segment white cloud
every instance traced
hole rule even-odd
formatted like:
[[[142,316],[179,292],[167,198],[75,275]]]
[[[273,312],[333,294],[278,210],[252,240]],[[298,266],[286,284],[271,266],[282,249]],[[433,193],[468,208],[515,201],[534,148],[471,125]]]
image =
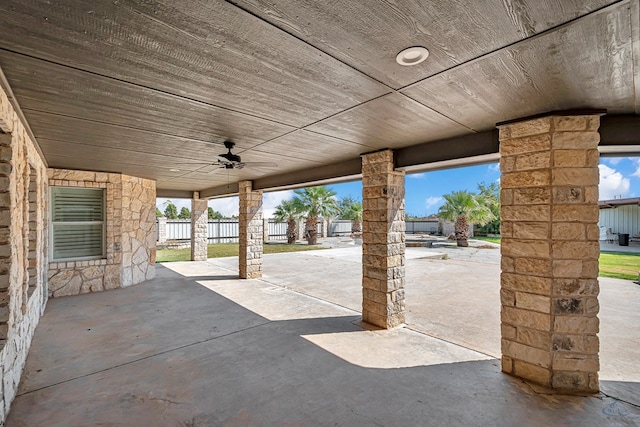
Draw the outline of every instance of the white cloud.
[[[208,207],[211,207],[212,209],[221,213],[226,217],[237,216],[239,213],[239,200],[237,196],[232,196],[234,197],[229,197],[209,200]]]
[[[443,199],[442,197],[436,196],[431,196],[433,197],[428,197],[425,201],[425,207],[427,211],[431,208],[439,204]]]
[[[621,173],[601,163],[599,166],[600,175],[599,194],[599,200],[608,200],[619,196],[624,197],[628,194],[630,187],[630,183],[629,179],[624,177]]]
[[[277,206],[284,200],[292,198],[293,194],[293,190],[286,190],[263,194],[263,214],[264,218],[271,218]],[[221,213],[226,217],[237,216],[239,213],[239,201],[237,196],[208,200],[208,206]],[[182,207],[186,207],[191,210],[191,199],[176,199],[156,198],[156,205],[163,213],[165,208],[164,204],[168,199],[177,207],[178,213]]]
[[[606,158],[605,161],[611,165],[614,166],[620,163],[623,159],[622,157],[615,157],[611,158]]]
[[[634,161],[636,169],[632,176],[640,178],[640,158],[635,158]]]
[[[488,167],[488,171],[491,172],[497,173],[500,172],[500,164],[498,163],[493,163],[495,164],[490,164]]]
[[[424,173],[420,173],[408,174],[406,176],[407,178],[420,179],[422,178],[427,174],[423,172]]]
[[[293,190],[283,190],[285,191],[280,191],[263,194],[263,217],[268,219],[272,217],[276,207],[284,200],[290,199],[293,195]],[[237,196],[218,199],[213,199],[207,204],[215,210],[220,212],[224,215],[229,217],[234,215],[237,216],[239,212],[239,201]]]
[[[286,190],[269,193],[263,193],[263,218],[272,218],[276,207],[283,201],[292,198],[294,194],[293,190]]]

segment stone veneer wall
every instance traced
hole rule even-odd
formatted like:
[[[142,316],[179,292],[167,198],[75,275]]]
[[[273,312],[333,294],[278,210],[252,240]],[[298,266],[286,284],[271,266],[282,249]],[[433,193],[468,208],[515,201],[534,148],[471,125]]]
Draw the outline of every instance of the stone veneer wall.
[[[130,176],[122,175],[122,223],[121,227],[122,233],[122,265],[121,286],[124,287],[154,278],[155,274],[156,246],[156,217],[155,213],[156,193],[155,181]],[[113,203],[117,208],[117,200]]]
[[[45,165],[23,124],[11,105],[5,92],[0,87],[0,425],[3,424],[16,393],[33,334],[47,301],[47,290],[46,275],[48,235],[47,230],[48,189]]]
[[[598,263],[599,251],[598,208],[599,116],[550,116],[506,125],[500,127],[502,267],[501,281],[502,321],[502,369],[506,372],[559,390],[571,392],[594,392],[598,390],[599,349],[598,332]]]
[[[156,234],[155,225],[155,181],[120,174],[56,169],[48,169],[49,186],[103,188],[106,192],[106,258],[93,260],[50,262],[48,271],[49,283],[49,294],[54,297],[101,291],[129,286],[155,277]]]

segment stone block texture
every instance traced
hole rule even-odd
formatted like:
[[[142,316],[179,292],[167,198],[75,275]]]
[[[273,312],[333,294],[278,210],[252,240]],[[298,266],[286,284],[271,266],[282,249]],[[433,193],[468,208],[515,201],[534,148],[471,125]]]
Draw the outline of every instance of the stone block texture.
[[[192,198],[191,221],[191,261],[206,261],[208,253],[207,251],[208,243],[207,229],[208,225],[208,205],[207,200],[204,199]]]
[[[262,277],[262,261],[264,233],[263,228],[262,201],[262,191],[253,191],[251,181],[241,181],[239,184],[239,277],[246,279]]]
[[[393,152],[389,150],[363,155],[362,160],[363,186],[363,229],[362,234],[363,256],[363,321],[384,328],[392,328],[403,324],[405,320],[404,286],[405,282],[405,201],[404,172],[394,171]]]
[[[599,248],[597,223],[598,219],[598,116],[551,116],[500,126],[502,269],[501,275],[502,365],[503,371],[548,387],[571,393],[598,392],[599,349],[598,334],[598,266]]]
[[[3,425],[11,403],[16,393],[34,331],[47,303],[47,280],[46,273],[48,246],[48,197],[47,170],[34,142],[12,106],[5,92],[0,87],[0,425]]]
[[[48,268],[49,288],[49,295],[55,297],[107,290],[129,286],[155,277],[156,235],[155,201],[156,197],[155,181],[120,174],[58,169],[48,169],[49,186],[100,188],[105,189],[106,250],[105,257],[100,259],[71,261],[51,261]]]
[[[166,243],[167,239],[167,219],[164,217],[161,217],[157,218],[158,235],[157,242],[158,244],[165,243]]]

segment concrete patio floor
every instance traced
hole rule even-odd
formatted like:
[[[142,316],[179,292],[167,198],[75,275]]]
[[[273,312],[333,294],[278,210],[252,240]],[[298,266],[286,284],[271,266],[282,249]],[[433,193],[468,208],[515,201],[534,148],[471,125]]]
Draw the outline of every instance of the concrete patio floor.
[[[158,265],[158,278],[126,289],[50,300],[35,336],[20,389],[7,420],[7,426],[75,426],[98,425],[155,426],[329,426],[517,426],[564,425],[571,426],[640,425],[640,331],[640,287],[627,280],[601,279],[601,394],[589,397],[553,396],[499,372],[499,280],[498,251],[489,249],[452,250],[449,259],[433,259],[438,248],[407,248],[407,327],[389,331],[366,329],[360,324],[360,247],[268,255],[264,259],[265,278],[258,280],[237,280],[237,258],[212,259],[201,262]]]

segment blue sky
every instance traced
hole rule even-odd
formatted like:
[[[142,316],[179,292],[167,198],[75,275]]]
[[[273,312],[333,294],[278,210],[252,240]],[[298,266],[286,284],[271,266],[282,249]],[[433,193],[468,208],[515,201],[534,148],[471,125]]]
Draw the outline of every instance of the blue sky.
[[[438,212],[438,208],[442,203],[442,195],[459,190],[477,191],[477,185],[481,182],[489,183],[494,182],[499,182],[500,175],[498,163],[407,175],[405,180],[406,196],[406,213],[412,215],[423,216]],[[630,158],[602,158],[600,164],[600,200],[617,198],[640,197],[640,157]],[[278,191],[264,194],[263,205],[265,216],[271,216],[275,208],[280,202],[293,196],[293,191]],[[350,195],[360,200],[362,192],[362,185],[360,180],[354,182],[328,185],[337,193],[338,198]],[[231,198],[210,200],[208,205],[226,215],[237,215],[238,209],[238,201],[236,196]],[[172,200],[179,210],[183,206],[190,208],[190,200],[181,200]],[[158,198],[157,205],[163,211],[162,205],[166,199]]]

